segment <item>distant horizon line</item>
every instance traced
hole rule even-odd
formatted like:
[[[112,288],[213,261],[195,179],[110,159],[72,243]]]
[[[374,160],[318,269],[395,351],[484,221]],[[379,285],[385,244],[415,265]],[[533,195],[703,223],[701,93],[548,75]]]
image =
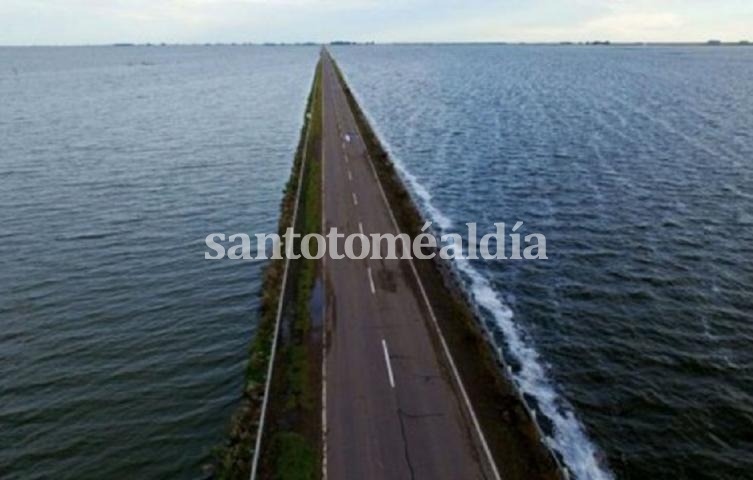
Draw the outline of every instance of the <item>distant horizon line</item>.
[[[515,45],[568,46],[728,46],[752,46],[753,42],[746,39],[735,41],[725,41],[714,39],[702,41],[621,41],[599,40],[575,41],[485,41],[479,40],[457,41],[354,41],[337,40],[325,42],[307,41],[288,42],[280,41],[240,41],[206,42],[128,42],[92,43],[48,44],[0,44],[0,48],[24,48],[45,47],[54,48],[77,47],[149,47],[172,46],[353,46],[376,45]]]

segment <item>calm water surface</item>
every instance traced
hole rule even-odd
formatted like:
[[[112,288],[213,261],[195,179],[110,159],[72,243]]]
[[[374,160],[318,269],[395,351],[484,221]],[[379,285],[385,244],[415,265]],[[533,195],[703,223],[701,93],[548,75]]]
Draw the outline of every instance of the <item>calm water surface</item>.
[[[550,260],[540,262],[488,262],[458,263],[520,386],[544,414],[552,444],[581,478],[753,478],[753,132],[753,48],[615,48],[467,46],[338,47],[334,52],[362,103],[427,211],[442,231],[462,231],[465,222],[480,222],[484,234],[494,222],[525,221],[522,231],[545,233]]]
[[[158,48],[0,49],[0,311],[0,479],[198,478],[212,446],[219,443],[241,389],[246,347],[255,329],[261,263],[213,262],[204,260],[204,236],[214,232],[275,232],[282,188],[287,179],[317,56],[318,48],[202,47]]]

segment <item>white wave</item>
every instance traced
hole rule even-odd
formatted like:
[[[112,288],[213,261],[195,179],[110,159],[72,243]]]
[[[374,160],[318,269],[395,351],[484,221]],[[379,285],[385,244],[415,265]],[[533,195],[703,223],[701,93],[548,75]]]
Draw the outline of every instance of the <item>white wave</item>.
[[[468,260],[456,260],[457,267],[470,281],[470,291],[475,303],[493,316],[495,324],[503,333],[507,349],[520,364],[520,370],[512,374],[516,384],[522,392],[535,398],[540,412],[552,422],[554,438],[545,438],[549,446],[560,453],[567,467],[579,479],[605,480],[613,478],[612,474],[599,464],[596,448],[587,436],[583,427],[570,408],[566,407],[548,378],[535,348],[524,339],[518,327],[513,320],[513,313],[501,300],[498,293],[493,289],[488,279],[472,266]]]
[[[553,438],[548,437],[544,439],[550,447],[561,455],[567,468],[578,480],[611,480],[615,478],[607,468],[599,463],[597,448],[587,435],[583,426],[573,411],[559,395],[550,380],[534,347],[526,341],[518,326],[513,320],[513,313],[507,305],[502,302],[498,292],[494,290],[488,278],[474,268],[468,260],[455,260],[458,270],[469,279],[470,285],[467,286],[472,297],[479,307],[490,314],[505,338],[506,349],[521,366],[519,371],[512,373],[513,379],[521,392],[534,398],[540,411],[553,425]],[[388,153],[399,173],[406,182],[410,190],[419,197],[420,207],[439,228],[441,233],[448,233],[454,222],[431,203],[432,195],[404,165],[394,153],[368,112],[364,108],[364,114]],[[363,109],[364,104],[358,96],[352,92]]]
[[[401,165],[394,163],[399,173],[408,184],[410,189],[419,197],[423,207],[428,213],[431,220],[443,231],[450,229],[453,224],[451,220],[443,214],[431,204],[432,195],[430,193],[424,186],[420,184],[415,176],[409,172]]]

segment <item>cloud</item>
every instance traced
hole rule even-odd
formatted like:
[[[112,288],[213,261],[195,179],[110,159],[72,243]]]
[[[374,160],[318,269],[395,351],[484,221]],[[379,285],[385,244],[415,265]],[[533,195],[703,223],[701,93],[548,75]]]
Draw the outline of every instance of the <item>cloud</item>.
[[[678,41],[718,38],[736,40],[753,36],[753,2],[747,0],[474,0],[106,0],[0,0],[0,15],[3,27],[0,31],[0,44],[112,43],[117,41],[150,42],[284,41],[348,39],[390,41],[477,41],[481,40],[544,41],[609,39],[615,41]]]
[[[378,38],[405,41],[460,41],[465,40],[488,41],[517,41],[538,42],[609,40],[619,42],[644,41],[672,42],[677,41],[704,41],[710,38],[720,38],[732,41],[753,37],[753,2],[737,0],[720,0],[713,3],[703,0],[666,0],[659,2],[652,0],[539,0],[519,1],[511,0],[497,4],[497,9],[487,8],[448,18],[424,22],[419,17],[409,29],[401,25],[385,29]]]
[[[658,36],[665,36],[668,30],[679,30],[684,23],[680,16],[674,13],[664,12],[654,13],[619,13],[587,21],[583,26],[583,30],[592,34],[598,34],[623,38],[631,38],[636,40],[656,38]]]

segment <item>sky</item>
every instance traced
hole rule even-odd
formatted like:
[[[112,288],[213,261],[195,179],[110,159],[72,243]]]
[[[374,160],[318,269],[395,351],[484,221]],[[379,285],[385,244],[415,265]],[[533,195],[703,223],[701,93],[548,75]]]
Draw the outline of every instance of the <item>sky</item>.
[[[734,42],[745,39],[753,40],[753,0],[367,0],[0,0],[0,45],[45,45],[129,43],[287,42],[344,40],[390,42],[524,41],[529,42],[586,41],[592,40],[673,42],[718,39]]]

